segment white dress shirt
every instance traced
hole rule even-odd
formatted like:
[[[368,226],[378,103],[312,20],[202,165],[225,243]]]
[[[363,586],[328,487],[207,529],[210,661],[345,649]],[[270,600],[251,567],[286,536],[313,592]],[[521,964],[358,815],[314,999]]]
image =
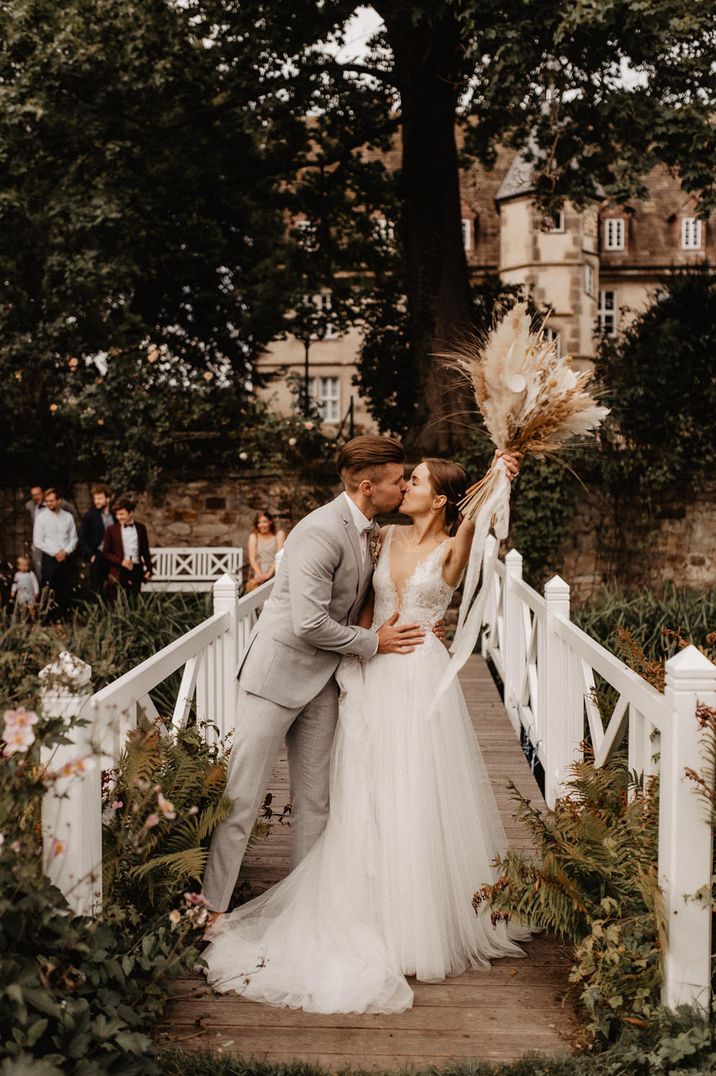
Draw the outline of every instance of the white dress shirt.
[[[59,552],[72,553],[76,547],[78,539],[75,521],[72,515],[67,511],[63,509],[56,511],[46,508],[36,512],[33,530],[33,546],[50,556],[54,556]]]
[[[361,545],[363,550],[364,560],[367,563],[371,558],[369,543],[369,537],[374,528],[372,521],[367,518],[357,506],[347,493],[344,490],[343,494],[348,504],[355,527],[358,532]]]
[[[131,559],[134,564],[139,564],[139,541],[136,527],[134,524],[122,525],[122,540],[124,556],[125,559]]]

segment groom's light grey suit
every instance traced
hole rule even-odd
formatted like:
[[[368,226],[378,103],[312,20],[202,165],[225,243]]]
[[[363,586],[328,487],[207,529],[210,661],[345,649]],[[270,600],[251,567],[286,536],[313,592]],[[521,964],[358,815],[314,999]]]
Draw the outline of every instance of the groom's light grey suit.
[[[230,816],[217,828],[211,843],[204,879],[204,893],[214,911],[225,911],[233,890],[250,833],[282,741],[286,738],[293,805],[293,866],[302,860],[323,830],[327,821],[330,753],[338,715],[338,693],[333,674],[343,653],[371,658],[379,646],[376,632],[354,626],[373,574],[367,538],[360,536],[356,519],[344,493],[308,515],[289,533],[270,599],[265,604],[239,668],[239,704],[226,790],[234,802]]]

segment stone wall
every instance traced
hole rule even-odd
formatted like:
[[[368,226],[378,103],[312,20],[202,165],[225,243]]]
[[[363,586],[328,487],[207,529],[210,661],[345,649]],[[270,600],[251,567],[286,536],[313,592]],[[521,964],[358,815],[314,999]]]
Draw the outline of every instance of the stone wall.
[[[611,508],[597,492],[591,491],[580,498],[563,555],[561,575],[569,583],[576,603],[594,595],[607,583],[619,582],[628,586],[646,584],[658,590],[666,579],[693,589],[716,587],[716,487],[696,499],[675,500],[663,506],[645,530],[637,531],[625,516],[620,528],[611,522]],[[139,498],[136,517],[146,523],[152,546],[246,546],[254,515],[261,507],[273,511],[286,529],[319,504],[334,496],[339,487],[329,476],[309,489],[290,476],[241,474],[219,481],[194,480],[172,483],[162,497],[144,494]],[[13,559],[30,544],[30,523],[24,505],[29,493],[16,487],[0,486],[0,558]],[[72,498],[80,514],[90,505],[89,485],[77,484]]]
[[[591,491],[579,501],[572,523],[570,537],[563,550],[562,576],[570,585],[574,599],[578,602],[596,595],[603,586],[617,581],[627,587],[646,585],[658,591],[666,581],[673,581],[677,586],[697,590],[716,587],[716,485],[696,497],[674,498],[663,504],[646,524],[636,522],[627,511],[621,520],[614,520],[611,507],[598,492]]]

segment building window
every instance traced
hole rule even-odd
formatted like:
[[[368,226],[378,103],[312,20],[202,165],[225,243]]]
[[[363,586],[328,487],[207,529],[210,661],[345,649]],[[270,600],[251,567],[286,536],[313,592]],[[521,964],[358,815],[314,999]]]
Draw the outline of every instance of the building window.
[[[610,251],[625,250],[625,222],[624,218],[610,218],[604,221],[604,249]]]
[[[395,227],[394,222],[384,218],[376,218],[375,223],[377,234],[381,242],[388,246],[393,246],[395,242]]]
[[[556,357],[561,358],[561,340],[559,331],[549,328],[545,328],[545,339],[550,342],[554,341],[556,344]]]
[[[338,334],[335,324],[332,323],[330,319],[332,311],[332,298],[329,291],[314,294],[313,300],[325,327],[324,339],[331,339],[336,338]]]
[[[702,221],[696,218],[682,218],[681,225],[681,243],[682,249],[689,250],[700,250],[702,246]]]
[[[464,250],[469,253],[473,248],[473,220],[466,218],[462,218],[462,230]]]
[[[318,248],[313,222],[309,219],[303,218],[295,222],[295,227],[298,233],[298,243],[307,250],[314,251]]]
[[[340,382],[338,377],[310,377],[309,382],[309,394],[318,407],[322,420],[327,423],[340,422]]]
[[[564,210],[559,210],[554,213],[548,215],[543,218],[542,231],[557,233],[563,233],[565,230]]]
[[[616,294],[614,290],[600,290],[599,295],[598,318],[598,328],[600,333],[611,336],[616,335],[617,328],[616,323]]]
[[[584,268],[584,291],[588,296],[593,297],[594,295],[594,267],[589,263],[585,263]]]

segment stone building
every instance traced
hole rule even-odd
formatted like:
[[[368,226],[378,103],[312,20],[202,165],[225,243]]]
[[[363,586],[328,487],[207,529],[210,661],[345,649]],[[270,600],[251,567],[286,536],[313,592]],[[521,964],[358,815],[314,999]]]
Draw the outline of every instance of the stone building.
[[[698,220],[696,200],[682,190],[677,179],[665,167],[656,168],[647,178],[648,197],[625,206],[612,207],[601,197],[581,211],[567,202],[559,213],[547,220],[534,203],[531,168],[522,155],[503,149],[489,172],[476,163],[461,174],[463,236],[469,269],[476,281],[488,273],[498,273],[505,282],[522,284],[540,308],[551,308],[548,330],[559,336],[561,351],[572,353],[578,365],[586,364],[596,351],[596,333],[619,334],[635,314],[649,304],[658,285],[674,267],[704,260],[714,261],[716,247],[713,221]],[[275,342],[260,360],[260,368],[278,375],[263,393],[283,413],[291,409],[292,395],[284,375],[290,371],[302,381],[307,365],[310,391],[318,402],[326,424],[335,428],[344,420],[352,398],[356,427],[372,430],[370,415],[352,383],[361,338],[357,328],[341,336],[329,328],[324,339],[310,341],[307,357],[303,342],[290,338]],[[398,154],[394,150],[387,159],[388,167],[398,167]],[[315,303],[330,304],[330,295],[315,296]]]

